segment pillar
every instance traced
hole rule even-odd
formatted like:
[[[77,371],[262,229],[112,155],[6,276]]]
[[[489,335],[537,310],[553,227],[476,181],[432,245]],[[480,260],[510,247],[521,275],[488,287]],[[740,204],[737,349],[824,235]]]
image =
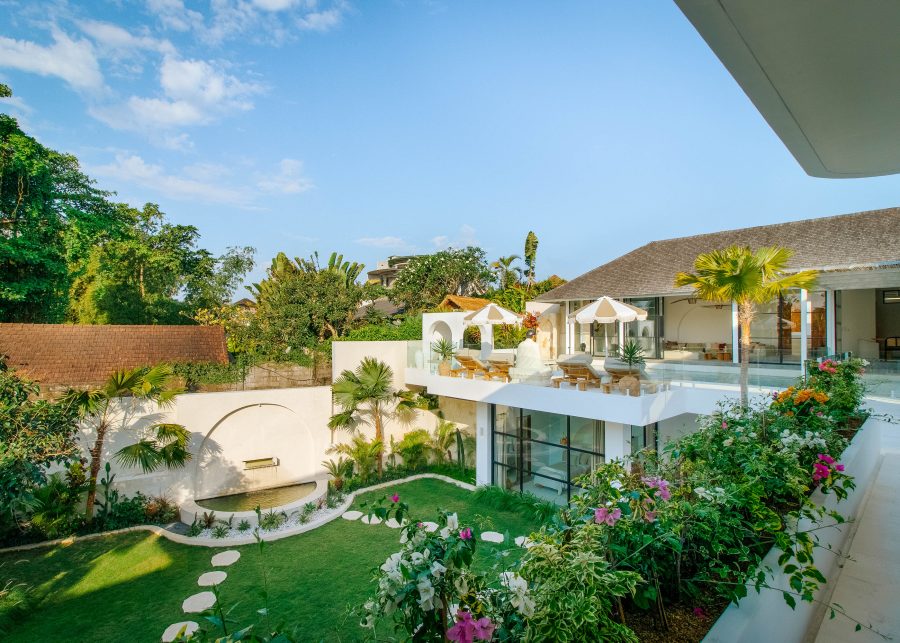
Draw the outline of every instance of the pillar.
[[[732,359],[733,363],[740,363],[740,352],[739,323],[738,306],[737,302],[732,302]]]
[[[801,372],[804,372],[806,362],[808,358],[808,342],[810,322],[810,303],[808,297],[808,291],[805,289],[800,289],[800,318],[801,322],[800,335],[800,362]]]
[[[491,483],[492,440],[490,423],[491,405],[483,402],[476,402],[476,485],[487,485]]]

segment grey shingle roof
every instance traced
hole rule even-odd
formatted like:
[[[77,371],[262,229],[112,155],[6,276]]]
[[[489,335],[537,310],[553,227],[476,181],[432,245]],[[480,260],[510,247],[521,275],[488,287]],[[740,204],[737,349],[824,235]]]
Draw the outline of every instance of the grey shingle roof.
[[[691,290],[673,287],[675,275],[681,271],[691,271],[696,255],[731,245],[752,247],[779,246],[795,251],[789,266],[793,269],[842,270],[900,261],[900,208],[884,209],[733,230],[651,242],[586,273],[538,297],[537,301],[558,301],[596,298],[605,295],[620,297],[672,294]]]

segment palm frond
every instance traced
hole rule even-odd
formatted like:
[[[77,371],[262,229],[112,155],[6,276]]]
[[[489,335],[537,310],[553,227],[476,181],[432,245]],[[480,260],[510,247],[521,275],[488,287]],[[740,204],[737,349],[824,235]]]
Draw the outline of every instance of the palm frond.
[[[155,441],[145,439],[128,446],[122,448],[114,455],[117,462],[126,467],[140,467],[143,473],[149,473],[158,469],[162,462],[160,451]]]

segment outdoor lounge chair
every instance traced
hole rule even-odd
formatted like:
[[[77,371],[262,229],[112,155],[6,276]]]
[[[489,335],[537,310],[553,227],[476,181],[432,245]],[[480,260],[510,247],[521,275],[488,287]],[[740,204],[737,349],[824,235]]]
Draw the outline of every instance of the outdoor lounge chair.
[[[455,356],[457,361],[462,368],[451,371],[451,376],[456,376],[474,379],[479,372],[486,376],[490,371],[490,367],[474,357],[459,354]]]
[[[575,386],[580,390],[585,390],[590,386],[599,386],[603,376],[589,364],[583,364],[559,362],[556,364],[563,372],[562,377],[557,377],[552,380],[552,386],[558,389],[563,382],[571,384]]]
[[[492,354],[486,359],[491,369],[488,373],[486,378],[491,379],[495,377],[499,377],[505,382],[510,382],[510,368],[514,366],[514,356],[510,354],[497,353],[499,354]]]

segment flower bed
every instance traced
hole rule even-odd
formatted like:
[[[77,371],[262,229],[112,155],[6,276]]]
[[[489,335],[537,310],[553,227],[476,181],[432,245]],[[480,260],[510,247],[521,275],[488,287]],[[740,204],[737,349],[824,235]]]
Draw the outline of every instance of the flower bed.
[[[461,641],[498,640],[698,640],[728,602],[739,602],[749,590],[775,591],[790,609],[800,602],[813,602],[825,578],[815,563],[821,528],[845,522],[833,505],[846,498],[855,485],[839,460],[854,429],[851,420],[860,414],[862,362],[854,360],[841,363],[830,361],[797,386],[775,395],[771,402],[748,408],[730,404],[700,421],[700,429],[668,446],[664,456],[648,451],[634,456],[632,463],[612,462],[577,480],[583,491],[550,525],[530,537],[533,544],[515,565],[501,560],[492,572],[475,574],[467,565],[476,542],[469,527],[457,525],[452,515],[443,515],[438,532],[427,533],[414,520],[404,531],[403,547],[376,572],[377,591],[365,607],[365,626],[389,618],[400,636]],[[769,549],[778,552],[771,571],[762,564]],[[404,515],[405,508],[394,503],[377,511]],[[787,583],[775,589],[771,573],[779,573]],[[834,498],[832,505],[815,501],[828,494]]]

